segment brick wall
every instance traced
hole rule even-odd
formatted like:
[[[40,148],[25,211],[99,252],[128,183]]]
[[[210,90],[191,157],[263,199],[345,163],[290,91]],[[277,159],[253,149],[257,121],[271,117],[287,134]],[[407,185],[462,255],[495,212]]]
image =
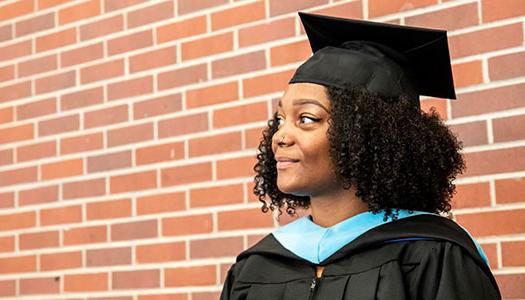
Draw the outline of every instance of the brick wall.
[[[468,171],[457,178],[458,193],[454,199],[455,216],[484,246],[505,298],[525,298],[525,156],[525,54],[524,39],[525,3],[521,0],[364,0],[360,1],[306,0],[179,0],[165,1],[119,0],[66,1],[62,0],[7,0],[0,2],[0,297],[14,298],[93,299],[184,299],[193,300],[218,298],[226,272],[236,255],[279,225],[270,214],[260,213],[260,205],[252,193],[255,155],[261,132],[294,69],[311,54],[296,13],[300,10],[330,15],[448,29],[458,101],[422,98],[422,106],[426,111],[433,105],[463,141]]]

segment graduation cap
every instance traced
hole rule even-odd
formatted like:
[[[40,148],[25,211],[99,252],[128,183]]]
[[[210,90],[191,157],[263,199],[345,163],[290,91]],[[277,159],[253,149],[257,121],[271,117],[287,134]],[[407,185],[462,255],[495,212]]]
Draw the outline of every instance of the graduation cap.
[[[334,17],[298,12],[314,54],[298,68],[289,83],[304,82],[316,83],[328,86],[344,87],[360,86],[384,96],[398,96],[405,95],[414,100],[415,105],[419,106],[419,95],[456,99],[450,62],[446,31],[440,30]]]

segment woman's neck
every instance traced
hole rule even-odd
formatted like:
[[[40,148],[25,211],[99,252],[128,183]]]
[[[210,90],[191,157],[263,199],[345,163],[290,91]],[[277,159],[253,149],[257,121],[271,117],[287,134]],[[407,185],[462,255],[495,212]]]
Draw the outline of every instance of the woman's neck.
[[[317,196],[311,196],[310,201],[312,221],[316,224],[323,227],[330,227],[351,217],[368,210],[367,204],[356,197],[354,187],[348,190],[343,189],[337,190],[329,194],[325,194]]]

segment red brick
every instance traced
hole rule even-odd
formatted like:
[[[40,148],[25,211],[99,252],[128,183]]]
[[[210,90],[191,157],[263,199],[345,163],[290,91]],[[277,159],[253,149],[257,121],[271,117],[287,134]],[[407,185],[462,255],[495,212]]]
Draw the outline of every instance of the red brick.
[[[54,277],[46,277],[42,278],[30,278],[20,279],[19,285],[20,295],[43,294],[58,294],[60,291],[60,282]]]
[[[124,105],[115,106],[92,111],[84,112],[84,128],[86,129],[103,126],[129,121],[128,111],[128,107],[125,103]]]
[[[525,147],[515,147],[511,148],[476,152],[470,152],[465,154],[465,159],[467,167],[465,173],[458,176],[458,178],[498,173],[511,172],[517,172],[525,169]]]
[[[17,120],[23,120],[37,117],[57,113],[56,106],[56,98],[52,97],[52,98],[43,99],[43,100],[34,101],[18,106],[16,110],[17,116]]]
[[[211,187],[206,188],[194,189],[190,190],[190,207],[207,207],[211,206],[220,205],[242,203],[244,199],[244,194],[242,184],[234,184],[234,185]]]
[[[480,60],[475,60],[477,61],[473,61],[457,64],[453,64],[452,66],[454,85],[457,88],[472,85],[483,83],[483,77],[482,64]]]
[[[176,185],[180,185],[190,183],[212,180],[212,167],[210,162],[205,162],[201,163],[168,168],[161,169],[161,186],[163,187]]]
[[[41,165],[41,176],[42,180],[47,180],[66,177],[70,177],[78,175],[82,175],[84,170],[82,157],[77,159],[73,159],[44,164]]]
[[[18,43],[10,45],[4,47],[0,47],[0,61],[5,61],[14,59],[22,56],[29,55],[32,53],[32,46],[31,41],[23,41]]]
[[[452,200],[453,208],[456,209],[476,207],[483,207],[490,206],[490,187],[488,182],[482,183],[464,184],[456,185],[456,189],[457,193],[453,196]]]
[[[368,8],[369,18],[373,18],[384,15],[391,14],[422,7],[437,4],[437,0],[413,0],[408,3],[404,0],[391,0],[386,2],[381,0],[369,0],[368,4]]]
[[[137,215],[154,214],[154,213],[169,212],[177,211],[186,209],[185,198],[185,192],[172,192],[174,193],[155,194],[150,196],[138,197],[136,201],[136,205]]]
[[[19,63],[18,68],[18,77],[24,77],[32,75],[39,73],[43,73],[49,71],[56,70],[58,66],[57,57],[56,53],[48,56],[41,57],[34,59],[32,59]]]
[[[0,109],[0,124],[5,123],[9,123],[13,121],[14,121],[14,111],[13,106],[9,106],[11,107],[8,107]]]
[[[65,229],[63,232],[63,243],[65,246],[70,245],[74,245],[96,243],[102,243],[107,241],[107,234],[106,225],[99,225],[95,226],[80,227]]]
[[[130,150],[125,150],[127,151],[123,151],[112,153],[107,153],[95,156],[91,156],[87,158],[87,169],[88,173],[100,172],[105,171],[111,170],[131,167],[132,161],[132,155]]]
[[[220,11],[211,14],[211,24],[212,30],[216,30],[247,23],[257,21],[265,18],[265,1],[257,1],[249,4],[238,6]]]
[[[15,77],[14,71],[15,69],[15,64],[11,64],[13,65],[9,65],[1,67],[0,68],[0,82],[5,81],[9,81],[14,79]]]
[[[290,0],[286,1],[276,0],[269,0],[269,9],[270,17],[303,10],[309,8],[323,5],[328,3],[328,0]]]
[[[80,80],[82,84],[103,80],[124,75],[124,59],[117,59],[117,60],[105,62],[98,64],[86,67],[80,69]]]
[[[14,207],[14,201],[15,193],[13,192],[4,192],[0,193],[0,208],[5,208]]]
[[[273,41],[282,39],[296,35],[295,34],[295,24],[294,17],[285,18],[273,21],[267,21],[261,24],[240,28],[238,36],[239,42],[239,46],[243,47],[261,43]]]
[[[271,227],[273,226],[273,217],[272,213],[263,213],[260,208],[252,208],[254,209],[249,209],[230,211],[218,212],[218,231],[229,230],[236,230],[252,228]]]
[[[120,247],[118,248],[110,248],[94,249],[86,250],[86,266],[89,267],[107,266],[122,265],[131,265],[131,247]]]
[[[0,258],[0,274],[10,274],[17,273],[36,272],[36,255],[25,255],[27,256],[6,257]]]
[[[19,37],[34,33],[45,30],[53,28],[55,26],[54,17],[54,13],[50,13],[42,15],[20,21],[15,24],[15,36]]]
[[[31,85],[30,81],[14,84],[0,88],[0,102],[6,102],[12,100],[23,98],[31,96]]]
[[[202,82],[207,80],[207,69],[206,64],[200,64],[165,72],[159,73],[157,78],[158,82],[158,89],[161,90],[187,85],[194,83]]]
[[[496,243],[492,243],[488,244],[481,244],[483,251],[486,255],[491,269],[497,269],[498,267],[498,262],[497,247]]]
[[[60,154],[67,154],[100,149],[103,147],[103,137],[102,133],[94,133],[90,134],[61,139],[60,144]]]
[[[523,234],[525,231],[525,209],[515,209],[513,210],[497,211],[466,214],[460,215],[456,214],[457,221],[469,231],[474,237],[485,236],[489,236],[511,234]],[[485,226],[489,220],[490,222],[491,226]]]
[[[3,171],[0,172],[0,186],[4,186],[15,185],[20,183],[37,182],[37,169],[34,165],[29,167],[26,167],[18,169]]]
[[[245,98],[257,96],[265,94],[272,93],[280,91],[284,91],[288,83],[294,72],[294,70],[287,70],[276,73],[273,73],[256,76],[251,78],[243,79],[243,94]]]
[[[238,91],[238,84],[236,81],[199,88],[187,91],[186,98],[186,108],[194,108],[203,106],[216,104],[236,100],[239,98]]]
[[[190,240],[190,259],[209,258],[214,258],[224,256],[237,256],[243,249],[243,237],[227,237],[225,238],[202,239],[194,240]],[[211,248],[214,251],[210,251]]]
[[[169,293],[167,294],[165,293],[161,294],[149,294],[139,295],[137,299],[140,300],[188,300],[188,294],[186,293],[178,293],[180,294]],[[130,298],[125,300],[132,300],[131,296]],[[194,297],[193,300],[197,300]],[[213,299],[211,298],[205,298],[208,299]],[[218,295],[216,298],[218,299]]]
[[[182,109],[182,103],[181,94],[178,93],[169,95],[158,97],[151,99],[133,103],[133,118],[134,120],[147,118],[160,115],[167,114],[179,111]]]
[[[100,59],[104,56],[103,51],[103,42],[99,42],[94,44],[86,46],[83,46],[79,48],[62,52],[61,55],[61,67],[65,67],[83,63],[91,61]]]
[[[39,159],[49,157],[53,157],[57,155],[56,150],[56,141],[50,141],[46,142],[24,146],[17,147],[17,161],[20,162]]]
[[[6,297],[13,296],[13,298],[16,294],[16,280],[1,280],[0,283],[0,297]]]
[[[111,39],[107,41],[107,47],[108,55],[113,55],[143,48],[148,47],[153,45],[153,33],[151,29],[143,31],[129,34],[124,36]]]
[[[500,80],[518,77],[525,75],[525,52],[519,52],[510,54],[493,57],[488,59],[489,76],[491,81]]]
[[[525,115],[521,115],[517,116],[500,118],[493,119],[492,123],[493,125],[494,142],[505,142],[517,140],[525,139]]]
[[[208,56],[220,53],[229,51],[233,49],[233,32],[225,32],[227,33],[216,34],[218,35],[208,36],[203,38],[182,43],[181,48],[181,58],[183,61],[193,59],[204,56]]]
[[[477,3],[471,3],[463,5],[456,6],[439,10],[408,17],[405,18],[405,24],[411,26],[417,26],[422,27],[444,29],[449,31],[478,25],[478,14]]]
[[[112,272],[112,289],[137,289],[156,288],[160,288],[160,270],[135,270],[131,271],[116,271]]]
[[[525,249],[525,241],[512,241],[510,242],[502,242],[501,245],[502,257],[502,261],[503,267],[519,267],[525,266],[525,258],[523,255],[523,249]]]
[[[90,274],[76,274],[64,275],[64,287],[63,285],[64,292],[77,292],[100,291],[108,291],[108,273],[92,273]]]
[[[359,19],[363,19],[362,12],[363,14],[362,5],[362,1],[352,1],[354,2],[344,3],[340,4],[331,6],[326,8],[312,10],[311,13],[326,15],[343,18]]]
[[[48,8],[56,6],[69,2],[69,0],[38,0],[38,8],[39,10],[43,10]]]
[[[15,250],[15,237],[14,235],[12,236],[6,236],[0,237],[0,253],[10,252],[14,252]],[[1,287],[0,290],[1,291]],[[1,292],[0,293],[1,296]]]
[[[206,131],[209,129],[208,120],[208,113],[204,112],[191,115],[187,115],[165,120],[159,121],[158,126],[158,134],[159,138],[163,138],[193,133],[197,132]]]
[[[127,217],[131,216],[131,199],[119,199],[117,200],[106,201],[98,202],[88,203],[86,207],[86,214],[87,220],[113,219]]]
[[[3,150],[0,150],[0,165],[4,165],[13,164],[14,162],[14,150],[12,149],[7,149]],[[0,203],[0,208],[1,206],[1,201]]]
[[[108,100],[112,100],[137,96],[152,93],[153,91],[153,78],[150,74],[149,76],[142,77],[109,84],[107,88],[108,92]]]
[[[68,88],[76,86],[76,72],[77,71],[73,70],[62,73],[41,78],[35,80],[35,90],[36,94],[46,93]]]
[[[2,9],[0,11],[0,21],[3,21],[29,14],[35,10],[34,4],[34,0],[21,0],[2,6]]]
[[[263,136],[263,131],[265,128],[258,127],[260,128],[253,128],[245,129],[244,131],[245,149],[254,148],[258,148],[258,147]]]
[[[189,144],[188,148],[189,150],[188,156],[191,157],[206,155],[209,155],[227,152],[237,151],[241,150],[241,132],[232,132],[223,134],[192,139],[188,140]]]
[[[40,260],[41,262],[41,271],[47,271],[65,269],[79,268],[82,267],[82,251],[69,251],[71,252],[66,252],[46,254],[41,254]]]
[[[40,52],[57,48],[73,44],[77,42],[76,37],[76,28],[70,28],[61,31],[52,33],[42,36],[36,38],[35,42],[35,46],[36,52]]]
[[[59,231],[48,231],[46,232],[41,232],[21,234],[19,236],[19,247],[21,250],[34,249],[54,247],[59,247]]]
[[[19,191],[19,205],[27,205],[54,202],[58,201],[58,185],[52,185],[50,186],[38,187],[26,190]]]
[[[66,224],[82,222],[83,219],[82,214],[82,207],[79,205],[74,205],[70,206],[65,206],[54,208],[42,209],[40,213],[40,226],[46,226],[60,224]]]
[[[193,292],[191,293],[192,297],[191,300],[201,300],[214,299],[218,299],[220,296],[220,292]],[[223,282],[220,283],[223,284]]]
[[[212,232],[213,228],[212,214],[203,214],[201,215],[196,215],[166,218],[162,220],[162,230],[163,236],[169,236],[190,235],[202,233],[208,233]]]
[[[64,183],[63,186],[63,199],[70,199],[86,197],[91,197],[98,196],[106,194],[105,182],[105,178],[94,178],[96,179],[83,180],[74,182]]]
[[[157,227],[157,219],[147,220],[138,221],[116,224],[111,224],[111,240],[113,241],[132,240],[148,238],[154,238],[158,236]]]
[[[24,228],[30,228],[36,226],[36,215],[34,211],[29,211],[25,212],[0,215],[0,231],[8,230],[12,230]]]
[[[525,93],[525,83],[521,83],[500,87],[461,94],[458,95],[458,101],[451,101],[451,110],[453,118],[489,113],[523,107],[522,95]]]
[[[179,0],[178,3],[178,13],[181,14],[185,14],[196,11],[201,10],[228,3],[228,0],[211,0],[205,1],[183,0]]]
[[[166,144],[149,146],[136,149],[136,164],[141,165],[154,163],[166,161],[178,160],[184,158],[184,142],[175,142],[171,143]]]
[[[480,121],[474,122],[460,124],[456,124],[448,126],[449,128],[462,142],[465,147],[477,145],[483,145],[488,143],[487,130],[487,126],[486,121]]]
[[[278,46],[270,48],[270,56],[271,66],[277,66],[306,60],[308,58],[311,56],[311,49],[308,40],[300,41]]]
[[[499,274],[494,276],[495,277],[503,299],[525,298],[525,286],[523,283],[525,280],[525,274]]]
[[[160,49],[154,50],[136,55],[129,57],[129,65],[130,73],[132,73],[150,69],[173,65],[177,63],[177,48],[175,45]]]
[[[174,14],[174,8],[173,1],[166,1],[161,3],[156,4],[143,8],[128,12],[127,15],[128,24],[128,28],[132,28],[152,23],[161,21],[166,19],[173,18]]]
[[[13,39],[12,32],[12,28],[15,26],[12,24],[7,24],[3,26],[0,26],[0,41],[7,41]]]
[[[165,286],[168,287],[199,286],[200,285],[212,285],[216,284],[216,276],[215,265],[209,266],[195,266],[189,267],[167,268],[165,271]]]
[[[524,200],[523,195],[525,195],[525,178],[521,177],[516,178],[511,178],[507,179],[495,180],[495,187],[496,203],[510,203],[523,202]]]
[[[259,102],[257,103],[247,104],[245,105],[221,109],[214,111],[213,118],[213,128],[219,128],[238,125],[258,121],[267,120],[267,102]]]
[[[102,87],[97,87],[75,92],[70,93],[66,94],[63,94],[60,99],[60,103],[61,111],[69,110],[77,108],[89,106],[99,104],[104,101],[104,93]]]
[[[255,165],[256,161],[256,157],[240,157],[238,158],[228,159],[217,161],[217,178],[220,179],[243,177],[249,176],[253,177],[255,174],[253,170],[253,166]]]
[[[101,13],[100,2],[99,0],[92,0],[90,1],[84,2],[77,5],[70,6],[66,8],[61,9],[58,11],[58,15],[59,25],[62,25],[80,20],[97,16]]]
[[[159,26],[157,29],[157,43],[159,44],[178,39],[186,37],[195,36],[201,34],[206,33],[207,29],[207,25],[206,16],[196,16],[198,17],[191,18],[165,25]]]
[[[481,0],[481,6],[483,19],[483,23],[486,23],[502,19],[516,17],[525,15],[525,6],[522,1],[518,0]]]
[[[154,139],[153,138],[153,123],[144,123],[111,130],[108,131],[107,135],[108,145],[109,147],[118,146],[126,144],[135,143]]]
[[[113,193],[119,193],[147,189],[151,189],[156,188],[156,171],[145,171],[143,172],[133,173],[129,174],[114,176],[110,176],[110,191],[113,195]]]
[[[456,35],[449,37],[449,46],[451,58],[455,58],[478,54],[522,45],[523,41],[523,29],[521,23],[512,24],[499,26]]]
[[[148,0],[104,0],[104,4],[105,12],[109,12],[126,8],[135,5],[143,3]]]
[[[116,15],[103,19],[84,25],[80,26],[79,31],[80,29],[80,40],[83,41],[103,36],[109,35],[109,34],[121,31],[124,29],[124,22],[123,15]]]
[[[253,71],[265,69],[266,67],[266,60],[264,51],[258,51],[249,53],[217,60],[212,62],[212,78],[218,78],[241,74]]]
[[[168,262],[180,260],[184,260],[186,255],[185,250],[185,241],[180,242],[166,243],[161,244],[141,245],[137,245],[136,250],[136,259],[137,263],[149,263]]]

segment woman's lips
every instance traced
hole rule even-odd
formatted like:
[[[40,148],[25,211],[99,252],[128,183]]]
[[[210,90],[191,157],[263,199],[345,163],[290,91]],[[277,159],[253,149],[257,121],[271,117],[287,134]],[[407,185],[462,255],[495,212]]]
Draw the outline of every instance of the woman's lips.
[[[281,162],[278,161],[276,164],[277,169],[285,169],[289,167],[289,166],[294,164],[298,162],[289,161],[285,161]]]

